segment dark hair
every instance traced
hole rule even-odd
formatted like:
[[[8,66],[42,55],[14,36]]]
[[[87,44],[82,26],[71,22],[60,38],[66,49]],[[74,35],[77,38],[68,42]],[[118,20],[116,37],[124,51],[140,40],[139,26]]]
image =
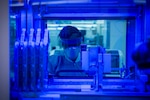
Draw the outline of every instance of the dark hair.
[[[68,47],[73,46],[79,46],[81,44],[81,40],[82,34],[81,33],[76,27],[72,26],[66,26],[60,31],[59,36],[62,43],[63,48],[64,47],[67,47],[70,46]]]
[[[81,33],[76,27],[72,26],[66,26],[60,31],[59,36],[61,39],[72,39],[77,38],[82,36]]]
[[[134,51],[133,51],[131,56],[133,60],[137,65],[138,68],[141,69],[149,69],[150,67],[150,51],[149,53],[150,49],[150,41],[145,41],[147,42],[144,42],[137,46]]]

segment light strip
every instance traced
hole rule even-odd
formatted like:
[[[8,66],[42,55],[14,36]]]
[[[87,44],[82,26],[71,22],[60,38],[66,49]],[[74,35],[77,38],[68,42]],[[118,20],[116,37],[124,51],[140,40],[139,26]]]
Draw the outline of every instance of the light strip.
[[[57,28],[55,27],[51,28],[53,27],[48,27],[48,30],[62,30],[63,27],[59,27]],[[80,27],[77,29],[82,30],[85,28],[80,28]]]
[[[46,26],[51,27],[62,27],[66,26],[71,25],[78,27],[87,27],[88,28],[93,27],[97,27],[97,25],[95,24],[90,24],[92,25],[86,24],[75,24],[77,25],[73,24],[49,24]]]
[[[33,2],[32,5],[37,5],[41,4],[42,5],[55,4],[62,4],[75,3],[87,3],[91,1],[92,0],[57,0],[55,1],[41,2]],[[17,3],[15,4],[10,4],[11,7],[24,6],[24,3]]]

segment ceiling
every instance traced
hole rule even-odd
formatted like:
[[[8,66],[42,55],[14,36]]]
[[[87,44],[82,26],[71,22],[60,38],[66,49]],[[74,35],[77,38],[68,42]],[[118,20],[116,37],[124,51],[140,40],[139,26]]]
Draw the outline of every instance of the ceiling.
[[[111,18],[116,17],[122,18],[130,16],[131,17],[137,16],[137,13],[139,13],[139,5],[143,5],[146,4],[146,0],[10,0],[10,5],[12,8],[12,12],[16,13],[15,11],[21,10],[20,9],[20,7],[24,9],[25,6],[28,5],[32,5],[33,7],[34,13],[38,13],[42,14],[43,18],[49,19],[49,18],[53,19],[58,18],[68,19],[69,18],[71,19],[75,17],[75,18],[84,19],[88,17],[88,19],[92,18],[101,18],[103,19],[111,17]]]
[[[142,4],[146,3],[146,0],[10,0],[10,3],[15,4],[15,3],[19,3],[30,2],[37,3],[41,2],[42,3],[53,4],[57,4],[72,3],[92,3],[107,4],[121,4],[119,5],[126,4]]]

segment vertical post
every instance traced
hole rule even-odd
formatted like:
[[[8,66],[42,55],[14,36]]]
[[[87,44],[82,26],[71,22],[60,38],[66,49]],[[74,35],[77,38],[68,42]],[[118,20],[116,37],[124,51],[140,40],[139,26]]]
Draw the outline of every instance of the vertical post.
[[[33,28],[33,16],[32,5],[28,2],[31,0],[24,0],[24,8],[22,9],[21,10],[20,14],[21,18],[20,16],[21,20],[19,21],[22,21],[18,23],[22,24],[18,26],[22,28],[19,29],[25,28],[27,32],[27,36],[29,32],[30,34],[30,29]]]
[[[22,19],[18,19],[18,24],[17,22],[18,28],[19,29],[21,30],[17,30],[20,32],[22,32],[20,31],[24,28],[27,29],[26,25],[27,27],[26,15],[26,11],[25,10],[21,10],[20,14],[18,15],[21,15],[17,17]],[[22,28],[19,28],[20,27]],[[21,34],[22,33],[20,33],[20,34]]]
[[[150,23],[150,0],[147,0],[145,8],[145,20],[144,21],[145,23],[144,27],[145,27],[144,31],[145,35],[145,41],[149,35],[150,38],[150,27],[149,29]]]
[[[36,78],[35,71],[36,67],[35,69],[36,65],[35,67],[35,58],[36,60],[35,55],[35,48],[34,33],[34,29],[31,28],[30,31],[29,35],[28,48],[28,74],[27,72],[28,76],[28,86],[30,91],[35,91],[36,85],[35,87],[36,83],[34,82],[36,82]]]
[[[143,8],[141,7],[139,7],[138,11],[139,9],[138,14],[136,17],[136,23],[135,36],[135,44],[139,42],[144,41],[144,27],[143,14]]]
[[[127,20],[127,29],[126,38],[127,36],[126,41],[126,71],[125,75],[128,75],[129,73],[129,67],[133,66],[134,64],[134,63],[131,57],[135,44],[135,20],[134,20],[130,19],[132,20]],[[132,38],[132,42],[131,40]]]
[[[109,49],[110,49],[110,21],[107,21],[107,30],[106,43],[106,48]]]

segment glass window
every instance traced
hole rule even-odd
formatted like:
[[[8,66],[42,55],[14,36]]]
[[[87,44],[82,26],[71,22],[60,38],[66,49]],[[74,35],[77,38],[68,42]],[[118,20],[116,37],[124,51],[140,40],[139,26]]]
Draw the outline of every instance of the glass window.
[[[126,20],[48,20],[47,23],[47,27],[50,32],[49,39],[50,37],[50,45],[49,52],[54,47],[57,49],[61,49],[61,47],[59,44],[59,42],[58,35],[60,31],[64,26],[69,25],[76,26],[81,32],[84,36],[83,39],[83,43],[89,45],[100,45],[103,47],[110,53],[117,51],[118,51],[120,55],[122,58],[122,63],[125,63],[126,47]],[[122,66],[121,64],[120,66]]]

